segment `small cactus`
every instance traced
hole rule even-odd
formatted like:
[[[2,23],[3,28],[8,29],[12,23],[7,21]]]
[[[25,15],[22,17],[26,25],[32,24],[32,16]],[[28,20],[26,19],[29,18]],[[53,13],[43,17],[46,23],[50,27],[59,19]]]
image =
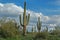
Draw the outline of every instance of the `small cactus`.
[[[46,25],[46,32],[48,32],[48,27]]]
[[[34,32],[34,27],[32,25],[32,32]]]
[[[41,25],[42,26],[40,21],[40,17],[38,17],[37,26],[38,31],[39,33],[41,29]]]
[[[26,2],[24,2],[24,8],[23,19],[23,23],[22,25],[21,14],[20,17],[20,24],[23,28],[23,35],[26,35],[26,26],[28,25],[30,17],[30,15],[29,13],[27,17],[26,12]]]

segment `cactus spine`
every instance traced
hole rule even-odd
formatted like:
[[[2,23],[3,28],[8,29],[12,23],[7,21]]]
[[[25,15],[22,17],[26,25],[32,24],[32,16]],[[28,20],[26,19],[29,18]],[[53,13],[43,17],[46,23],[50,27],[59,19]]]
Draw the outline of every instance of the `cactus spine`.
[[[40,16],[39,18],[38,16],[37,27],[39,33],[41,29],[41,27]]]
[[[23,35],[26,35],[26,26],[28,25],[30,17],[30,15],[29,13],[27,17],[26,12],[26,2],[24,2],[24,8],[23,19],[23,23],[22,25],[21,14],[20,17],[20,24],[23,28]]]

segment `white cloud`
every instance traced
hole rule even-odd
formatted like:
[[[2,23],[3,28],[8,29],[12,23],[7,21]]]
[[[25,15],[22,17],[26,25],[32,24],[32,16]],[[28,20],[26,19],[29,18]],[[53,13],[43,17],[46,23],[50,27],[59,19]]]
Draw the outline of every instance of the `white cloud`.
[[[4,6],[1,2],[0,5],[0,7],[3,7]]]
[[[5,15],[5,14],[8,15],[18,15],[18,14],[23,12],[23,8],[20,6],[18,6],[12,3],[8,3],[4,4],[0,3],[0,14]]]

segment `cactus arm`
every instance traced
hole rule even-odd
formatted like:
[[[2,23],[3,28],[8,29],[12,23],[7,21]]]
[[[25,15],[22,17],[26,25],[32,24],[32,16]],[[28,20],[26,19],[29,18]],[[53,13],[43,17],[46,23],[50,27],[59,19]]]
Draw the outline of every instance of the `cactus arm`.
[[[23,27],[21,16],[20,14],[20,25]]]
[[[28,17],[26,16],[26,26],[27,24],[28,19],[27,21]]]
[[[26,25],[28,25],[30,18],[30,14],[28,14],[28,16],[26,18]]]
[[[28,14],[28,24],[30,19],[30,14]]]

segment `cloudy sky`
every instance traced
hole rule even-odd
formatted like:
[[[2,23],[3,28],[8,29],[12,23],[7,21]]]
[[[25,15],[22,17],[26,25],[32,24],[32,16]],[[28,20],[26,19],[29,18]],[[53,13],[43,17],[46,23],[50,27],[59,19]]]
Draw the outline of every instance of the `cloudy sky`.
[[[30,22],[28,26],[28,28],[31,28],[34,24],[35,27],[36,25],[36,24],[38,16],[41,16],[42,26],[43,27],[48,26],[49,28],[53,28],[55,26],[60,25],[60,0],[26,0],[27,6],[27,10],[26,8],[27,12],[27,15],[29,12],[31,17],[30,18]],[[19,22],[19,15],[22,14],[23,14],[24,2],[24,0],[0,0],[0,17],[9,17],[17,19],[15,20]],[[32,25],[32,24],[33,24],[33,25]]]

